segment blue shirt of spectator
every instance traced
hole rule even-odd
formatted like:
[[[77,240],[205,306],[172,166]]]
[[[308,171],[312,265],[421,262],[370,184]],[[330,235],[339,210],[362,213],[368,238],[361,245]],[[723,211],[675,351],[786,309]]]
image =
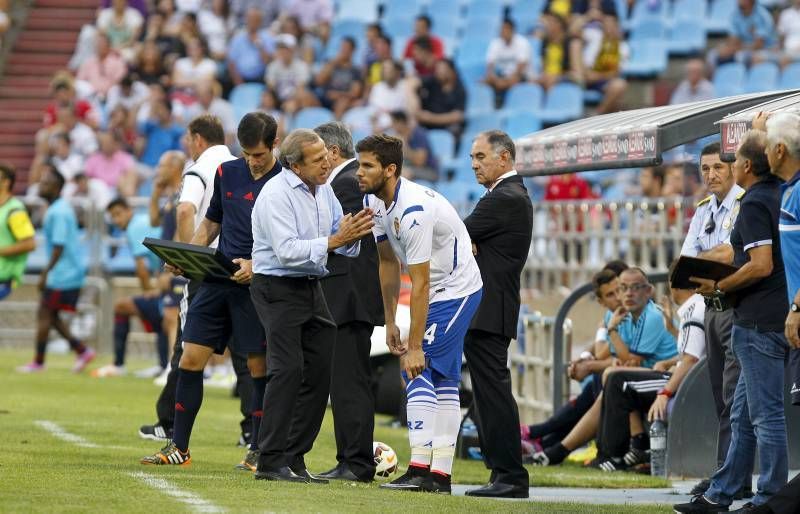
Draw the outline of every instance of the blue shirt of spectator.
[[[735,9],[732,18],[732,35],[739,39],[744,45],[751,45],[759,38],[763,40],[765,49],[773,47],[777,44],[776,33],[772,16],[763,5],[755,4],[749,16],[744,15],[739,8]]]
[[[46,287],[50,289],[62,290],[79,289],[83,286],[86,270],[86,266],[80,254],[80,249],[82,244],[76,215],[71,205],[64,198],[59,198],[49,206],[44,217],[43,230],[45,237],[47,254],[52,255],[53,247],[63,247],[61,257],[47,275]]]
[[[243,157],[220,165],[214,177],[214,192],[205,215],[207,219],[221,225],[218,248],[223,254],[232,260],[237,258],[250,259],[253,251],[253,232],[251,223],[253,208],[262,189],[267,182],[281,172],[281,166],[277,160],[272,169],[255,181]]]
[[[253,218],[257,220],[253,225],[253,273],[276,276],[325,276],[328,272],[326,266],[328,255],[328,236],[337,232],[343,213],[342,207],[329,184],[317,186],[313,195],[308,186],[291,170],[284,168],[279,177],[265,188],[253,212]],[[360,240],[352,244],[333,250],[338,254],[354,257],[359,256]]]
[[[642,367],[652,367],[656,362],[669,359],[678,354],[675,338],[665,328],[662,310],[650,299],[635,322],[630,312],[621,322],[618,327],[619,336],[628,347],[629,351],[643,358]],[[610,338],[606,337],[612,350],[613,348]]]
[[[161,227],[151,227],[150,222],[149,215],[145,213],[139,213],[133,215],[126,228],[125,233],[128,246],[134,259],[145,258],[147,262],[148,268],[151,273],[159,269],[161,262],[159,258],[142,244],[146,237],[160,238],[162,233]]]
[[[748,251],[754,247],[770,245],[772,256],[772,271],[770,275],[745,288],[736,291],[735,297],[738,301],[734,309],[734,325],[763,332],[776,332],[783,333],[785,320],[788,310],[786,278],[782,256],[778,223],[781,201],[780,182],[775,176],[769,175],[749,187],[742,199],[740,212],[729,240],[734,250],[734,266],[740,267],[750,260]]]
[[[427,159],[426,157],[425,167],[438,171],[438,161],[431,148],[426,129],[416,125],[412,130],[408,140],[408,144],[411,149],[416,150],[424,149],[427,153]]]
[[[253,81],[262,82],[266,68],[266,65],[262,59],[261,50],[271,54],[275,52],[275,40],[265,28],[258,32],[257,36],[260,47],[253,43],[249,35],[246,31],[242,31],[233,37],[229,45],[227,58],[228,62],[233,64],[243,80],[249,82]]]
[[[175,123],[170,122],[168,125],[164,126],[153,120],[148,120],[139,126],[139,131],[147,140],[143,153],[140,159],[141,162],[151,167],[156,167],[161,156],[166,152],[172,150],[181,150],[181,144],[180,142],[185,129]]]
[[[786,276],[789,302],[793,302],[796,294],[800,288],[800,188],[796,187],[800,181],[800,170],[790,180],[781,186],[782,201],[779,219],[779,230],[782,254]]]

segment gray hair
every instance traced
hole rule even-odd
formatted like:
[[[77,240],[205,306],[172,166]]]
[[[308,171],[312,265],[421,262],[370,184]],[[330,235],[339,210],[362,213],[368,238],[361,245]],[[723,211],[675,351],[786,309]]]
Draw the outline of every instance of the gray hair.
[[[185,166],[187,158],[185,153],[179,150],[171,150],[166,152],[162,155],[162,159],[165,159],[165,161],[183,170]]]
[[[506,133],[500,130],[490,130],[479,133],[476,137],[485,137],[487,141],[495,153],[499,155],[504,151],[508,151],[512,162],[514,162],[516,154],[515,149],[515,145],[511,137]]]
[[[338,121],[335,121],[322,124],[314,128],[314,132],[323,140],[326,146],[337,146],[342,157],[349,159],[355,157],[354,145],[351,134],[347,127],[344,123]]]
[[[767,139],[771,146],[779,144],[784,144],[789,155],[794,158],[800,158],[800,116],[794,113],[783,112],[771,115],[767,120],[766,124],[767,134]]]
[[[280,145],[280,161],[282,166],[289,169],[294,164],[302,163],[304,158],[304,146],[315,143],[321,140],[320,136],[312,130],[304,128],[292,130]]]

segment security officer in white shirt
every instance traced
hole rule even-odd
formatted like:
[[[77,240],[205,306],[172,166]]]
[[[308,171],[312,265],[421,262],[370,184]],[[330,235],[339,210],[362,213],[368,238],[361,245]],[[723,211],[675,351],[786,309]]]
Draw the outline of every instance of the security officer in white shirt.
[[[720,158],[720,144],[715,142],[705,146],[701,151],[700,163],[703,180],[711,194],[699,202],[681,251],[682,255],[698,257],[732,264],[733,251],[730,245],[730,237],[739,209],[744,190],[736,184],[730,164],[722,162]],[[730,346],[733,309],[718,312],[709,307],[705,313],[705,329],[707,362],[719,423],[719,431],[717,447],[717,468],[721,467],[725,460],[731,437],[730,410],[740,369]],[[708,488],[708,480],[703,480],[692,489],[692,494],[702,494]]]

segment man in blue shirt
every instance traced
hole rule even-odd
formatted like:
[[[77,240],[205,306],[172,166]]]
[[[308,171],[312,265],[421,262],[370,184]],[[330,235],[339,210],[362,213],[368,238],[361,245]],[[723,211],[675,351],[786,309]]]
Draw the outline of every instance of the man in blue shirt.
[[[770,52],[774,50],[778,42],[772,16],[765,6],[757,4],[757,0],[738,0],[738,6],[734,11],[731,18],[731,32],[727,41],[718,48],[718,63],[727,62],[735,59],[749,63],[755,59],[763,60],[769,57]]]
[[[266,185],[253,210],[253,282],[251,294],[268,339],[267,354],[268,363],[267,386],[263,399],[269,414],[262,422],[256,479],[302,482],[328,483],[308,473],[304,458],[319,433],[329,395],[333,344],[338,330],[328,307],[319,279],[328,273],[327,264],[329,251],[355,258],[359,253],[359,240],[370,233],[373,225],[371,210],[364,209],[357,213],[344,215],[340,204],[327,180],[330,170],[328,151],[322,139],[312,130],[298,129],[289,134],[281,145],[281,160],[284,167],[279,176]]]
[[[259,8],[254,7],[247,10],[245,28],[233,37],[230,42],[227,55],[227,66],[230,79],[235,86],[245,82],[256,82],[263,83],[266,67],[275,51],[275,41],[267,29],[261,28],[263,15]]]
[[[181,146],[181,139],[185,130],[172,120],[172,105],[167,97],[151,101],[151,118],[140,125],[139,132],[146,140],[140,159],[145,165],[155,168],[161,156],[166,152],[172,150],[179,150]]]
[[[750,130],[744,137],[737,151],[733,167],[737,183],[747,191],[741,202],[741,211],[731,235],[736,272],[720,281],[691,277],[692,281],[701,285],[696,291],[708,297],[721,298],[736,294],[732,335],[732,346],[741,368],[731,411],[732,438],[725,462],[712,478],[710,486],[704,494],[695,496],[690,503],[674,505],[675,512],[726,512],[736,493],[746,481],[750,480],[755,453],[758,448],[760,474],[757,486],[758,490],[752,501],[755,506],[762,505],[786,483],[788,472],[788,458],[786,424],[783,404],[784,366],[789,346],[784,335],[784,324],[788,311],[787,290],[778,229],[780,206],[780,183],[771,173],[765,152],[766,134],[759,130]]]
[[[75,312],[86,271],[86,266],[80,254],[81,239],[76,215],[70,204],[60,196],[65,182],[64,177],[54,169],[49,169],[40,182],[39,194],[49,205],[44,218],[43,227],[49,261],[40,276],[38,287],[43,295],[37,315],[36,350],[34,361],[17,369],[21,372],[37,372],[43,370],[47,342],[50,329],[54,327],[60,335],[65,338],[77,356],[72,372],[80,372],[95,356],[94,350],[88,348],[72,334],[67,325],[59,316],[60,311]]]
[[[167,353],[167,341],[162,329],[163,317],[162,295],[150,279],[160,269],[160,262],[157,256],[148,250],[142,243],[146,237],[161,238],[161,227],[151,227],[148,214],[142,213],[136,214],[124,198],[118,198],[109,203],[107,209],[113,225],[125,233],[127,244],[135,263],[135,273],[141,286],[142,294],[136,296],[119,298],[114,303],[114,360],[112,364],[92,371],[92,376],[102,378],[124,375],[126,371],[124,367],[130,316],[138,316],[147,332],[155,333],[157,350],[160,356],[160,367],[166,367]]]
[[[227,283],[202,282],[188,310],[182,336],[184,352],[180,359],[175,397],[176,403],[172,441],[159,452],[141,459],[142,464],[169,465],[189,465],[191,458],[188,447],[193,424],[202,402],[203,392],[203,369],[213,353],[223,353],[229,343],[237,346],[234,350],[248,355],[248,367],[253,380],[253,427],[251,449],[238,469],[254,470],[257,454],[255,443],[261,420],[261,400],[266,382],[265,337],[249,294],[249,286],[252,276],[253,232],[251,226],[251,214],[256,200],[265,184],[280,173],[281,167],[272,153],[278,126],[272,116],[254,111],[244,116],[239,125],[237,134],[244,158],[221,163],[214,177],[214,192],[204,218],[196,230],[191,243],[207,247],[219,236],[218,250],[240,268]]]

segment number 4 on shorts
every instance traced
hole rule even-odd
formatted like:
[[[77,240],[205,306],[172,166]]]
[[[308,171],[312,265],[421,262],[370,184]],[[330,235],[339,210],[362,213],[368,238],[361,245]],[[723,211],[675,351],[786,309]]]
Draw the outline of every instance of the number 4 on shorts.
[[[428,328],[425,333],[423,338],[426,342],[429,345],[433,343],[435,338],[435,332],[437,327],[437,323],[432,323]]]

